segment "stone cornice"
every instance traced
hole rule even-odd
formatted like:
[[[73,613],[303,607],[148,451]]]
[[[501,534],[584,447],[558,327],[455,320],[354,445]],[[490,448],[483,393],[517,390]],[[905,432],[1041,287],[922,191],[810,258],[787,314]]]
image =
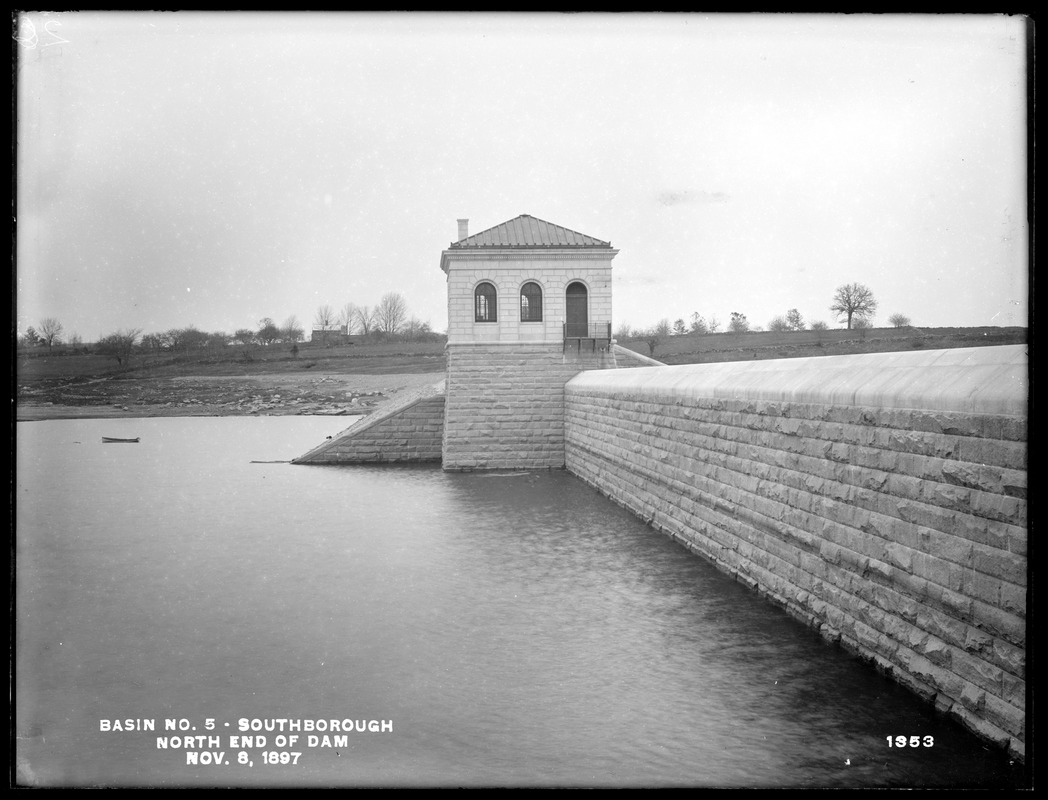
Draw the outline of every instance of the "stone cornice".
[[[459,262],[538,261],[540,260],[609,262],[618,254],[618,250],[613,248],[593,247],[582,248],[560,247],[523,248],[490,248],[467,250],[446,250],[442,252],[440,264],[441,269],[447,274],[452,261]]]
[[[471,340],[453,341],[449,339],[444,349],[477,349],[481,350],[493,348],[514,348],[522,350],[547,350],[551,348],[559,351],[563,346],[563,336],[559,338],[554,338],[538,340],[491,340],[487,341],[481,340]]]

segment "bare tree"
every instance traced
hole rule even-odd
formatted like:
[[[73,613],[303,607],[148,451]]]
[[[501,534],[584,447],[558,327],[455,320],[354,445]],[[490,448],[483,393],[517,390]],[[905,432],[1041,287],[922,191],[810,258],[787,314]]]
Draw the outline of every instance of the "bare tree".
[[[684,335],[688,332],[683,318],[679,318],[673,322],[673,335]]]
[[[60,344],[60,336],[63,330],[62,324],[55,318],[48,317],[41,320],[39,324],[39,335],[42,342],[47,345],[48,349],[52,349],[54,344]]]
[[[227,333],[215,331],[208,334],[205,344],[209,352],[216,350],[220,350],[228,345],[232,338]]]
[[[234,339],[244,345],[248,345],[254,341],[256,337],[256,332],[249,329],[243,328],[237,329],[233,336]]]
[[[118,365],[130,367],[130,358],[132,354],[137,340],[141,332],[140,328],[139,329],[121,330],[100,338],[96,345],[98,353],[116,358]]]
[[[740,333],[749,331],[750,326],[745,315],[739,312],[731,312],[731,315],[728,327],[729,331],[733,333]]]
[[[866,340],[866,335],[868,330],[872,329],[873,325],[866,317],[856,317],[851,328],[859,332],[860,340]]]
[[[708,326],[709,333],[718,333],[721,328],[721,323],[715,316],[710,318]]]
[[[339,324],[346,326],[346,335],[351,335],[357,324],[357,307],[352,303],[346,303],[343,307],[339,314]]]
[[[700,334],[706,334],[710,332],[710,329],[706,321],[698,312],[694,312],[691,316],[690,331],[691,333]]]
[[[654,356],[657,348],[660,344],[672,335],[673,329],[667,317],[665,318],[652,327],[644,329],[634,330],[631,338],[643,340],[649,346],[649,355]]]
[[[376,311],[377,322],[379,329],[387,334],[395,334],[403,325],[406,315],[407,306],[403,296],[398,293],[392,292],[384,294]]]
[[[628,322],[623,322],[616,328],[615,335],[615,339],[621,342],[629,340],[632,336],[632,331]]]
[[[404,325],[404,334],[410,341],[415,341],[427,338],[432,332],[431,328],[428,322],[423,322],[412,316]]]
[[[900,313],[895,313],[889,317],[888,322],[894,327],[898,328],[911,326],[911,322],[910,318]]]
[[[653,358],[659,345],[669,334],[669,325],[667,320],[664,320],[665,326],[661,323],[651,328],[636,332],[635,335],[645,341],[649,348],[649,355]]]
[[[295,315],[290,315],[284,322],[280,329],[280,338],[285,342],[296,343],[304,339],[304,332]]]
[[[814,331],[823,331],[828,329],[828,326],[826,322],[820,320],[818,321],[814,321],[810,323],[810,328]]]
[[[768,328],[771,331],[781,332],[792,331],[801,331],[805,329],[805,325],[802,316],[796,308],[788,310],[784,316],[777,316],[770,321]],[[759,330],[756,328],[751,328],[751,330]]]
[[[171,347],[172,343],[171,337],[169,332],[162,332],[149,334],[142,336],[140,344],[148,350],[154,353],[158,353]]]
[[[337,318],[335,313],[331,306],[327,305],[322,305],[317,309],[314,321],[314,328],[322,330],[329,330],[336,324]]]
[[[877,310],[877,303],[870,289],[862,284],[852,283],[840,286],[836,291],[830,310],[836,313],[839,319],[842,315],[847,318],[847,329],[853,328],[853,318],[859,318],[869,321]]]
[[[356,322],[361,334],[368,335],[376,323],[376,311],[365,305],[354,308]]]
[[[170,338],[172,348],[182,350],[187,356],[194,351],[204,347],[208,338],[208,334],[191,325],[181,329],[172,329],[166,333]]]
[[[271,318],[266,317],[259,321],[259,328],[256,334],[256,338],[261,345],[268,346],[280,338],[280,330]]]

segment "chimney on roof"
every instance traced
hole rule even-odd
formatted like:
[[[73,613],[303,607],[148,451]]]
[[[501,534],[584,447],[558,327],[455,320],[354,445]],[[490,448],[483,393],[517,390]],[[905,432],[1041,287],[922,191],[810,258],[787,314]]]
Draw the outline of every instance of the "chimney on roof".
[[[468,237],[468,219],[457,219],[458,227],[458,237],[457,241],[460,241]]]

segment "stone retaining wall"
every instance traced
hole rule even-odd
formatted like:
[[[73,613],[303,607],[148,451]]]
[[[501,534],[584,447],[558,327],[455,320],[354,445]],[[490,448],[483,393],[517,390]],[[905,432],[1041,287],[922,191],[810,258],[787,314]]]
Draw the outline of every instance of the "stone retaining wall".
[[[835,640],[864,657],[980,734],[1024,758],[1027,558],[1026,475],[1026,353],[1022,346],[650,368],[582,373],[566,386],[565,455],[567,469]]]
[[[294,461],[298,464],[424,462],[437,462],[441,461],[444,412],[445,408],[444,381],[397,396],[348,428]]]
[[[488,343],[449,344],[447,351],[447,401],[444,430],[443,465],[446,470],[545,468],[564,467],[564,389],[566,382],[581,370],[615,366],[614,357],[604,351],[588,349],[567,350],[563,342],[530,344],[517,342],[510,344]]]

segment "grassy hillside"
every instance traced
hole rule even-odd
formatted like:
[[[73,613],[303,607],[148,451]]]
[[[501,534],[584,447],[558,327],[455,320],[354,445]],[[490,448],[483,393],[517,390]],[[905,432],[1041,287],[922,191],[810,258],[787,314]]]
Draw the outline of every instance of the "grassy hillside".
[[[1014,327],[946,328],[921,329],[911,328],[878,328],[862,330],[834,330],[818,331],[727,333],[665,337],[659,341],[653,355],[646,340],[633,339],[619,344],[643,355],[652,357],[667,364],[683,364],[900,351],[919,349],[941,349],[1027,343],[1027,328]]]
[[[214,351],[202,350],[190,356],[169,353],[134,355],[129,369],[111,357],[57,348],[53,354],[42,348],[17,352],[17,379],[20,386],[51,380],[81,380],[104,377],[140,379],[188,376],[224,376],[338,374],[376,375],[442,372],[446,366],[443,341],[352,344],[328,347],[300,343],[297,355],[286,345],[258,346],[226,346]],[[670,336],[658,342],[653,357],[668,364],[680,364],[925,349],[936,349],[1026,343],[1027,328],[978,328],[896,329],[842,330]],[[636,339],[618,343],[643,355],[651,355],[645,340]]]
[[[445,369],[444,342],[397,342],[327,347],[299,343],[297,355],[286,345],[257,346],[228,346],[212,351],[201,350],[189,356],[172,352],[133,355],[129,369],[111,357],[76,351],[56,351],[52,355],[42,348],[17,353],[17,377],[20,384],[52,379],[70,379],[111,376],[142,378],[188,376],[246,376],[268,374],[383,374],[440,372]]]

